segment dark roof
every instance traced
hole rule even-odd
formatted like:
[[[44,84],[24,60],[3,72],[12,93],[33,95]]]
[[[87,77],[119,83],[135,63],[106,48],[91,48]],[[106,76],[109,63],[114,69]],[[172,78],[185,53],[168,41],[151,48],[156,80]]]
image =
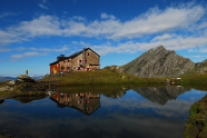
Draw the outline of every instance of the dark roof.
[[[100,55],[96,53],[96,52],[89,48],[85,48],[87,49],[84,49],[80,51],[76,52],[68,57],[56,57],[60,59],[59,60],[54,62],[50,63],[50,65],[57,63],[60,61],[64,61],[63,60],[71,58],[72,59],[80,54],[85,50],[85,51],[89,49],[95,53],[96,55],[100,57]]]

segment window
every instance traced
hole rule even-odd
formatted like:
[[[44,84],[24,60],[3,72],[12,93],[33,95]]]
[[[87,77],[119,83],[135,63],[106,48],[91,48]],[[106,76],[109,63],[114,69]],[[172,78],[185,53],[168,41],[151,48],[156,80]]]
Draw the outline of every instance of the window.
[[[81,63],[81,60],[78,61]]]
[[[90,53],[87,53],[87,56],[90,56]]]

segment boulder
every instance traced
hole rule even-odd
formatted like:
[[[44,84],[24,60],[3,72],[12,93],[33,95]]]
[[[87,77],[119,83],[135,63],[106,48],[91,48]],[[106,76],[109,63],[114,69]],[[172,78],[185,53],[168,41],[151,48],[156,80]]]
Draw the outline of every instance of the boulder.
[[[125,78],[125,76],[120,77],[123,78]]]
[[[16,81],[15,80],[11,80],[6,83],[10,85],[15,85],[16,83]]]
[[[22,80],[26,82],[36,82],[34,79],[26,75],[20,75],[16,78],[18,78],[18,80]]]

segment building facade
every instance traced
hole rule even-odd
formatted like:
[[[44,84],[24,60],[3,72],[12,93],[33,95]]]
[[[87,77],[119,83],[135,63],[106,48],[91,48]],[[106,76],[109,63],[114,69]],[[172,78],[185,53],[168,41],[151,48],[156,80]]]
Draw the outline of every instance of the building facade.
[[[74,70],[94,70],[99,69],[100,65],[99,64],[99,59],[100,57],[96,52],[89,48],[85,49],[82,49],[84,50],[75,53],[68,57],[63,56],[57,57],[57,61],[50,63],[50,74],[54,74],[60,72],[64,72]]]

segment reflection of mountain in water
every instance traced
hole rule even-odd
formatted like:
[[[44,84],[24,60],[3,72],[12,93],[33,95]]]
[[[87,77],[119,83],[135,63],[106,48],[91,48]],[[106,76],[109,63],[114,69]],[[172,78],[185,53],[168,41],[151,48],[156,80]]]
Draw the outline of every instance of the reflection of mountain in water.
[[[181,87],[150,87],[146,88],[138,88],[132,89],[144,97],[150,100],[150,101],[164,105],[165,105],[168,100],[175,99],[181,94],[183,93],[191,90],[191,88]]]
[[[106,95],[113,98],[119,98],[126,94],[126,91],[117,91],[119,92],[111,93],[110,95]]]
[[[94,111],[100,107],[100,94],[88,93],[67,93],[55,92],[53,96],[51,96],[51,99],[56,102],[57,102],[57,106],[63,108],[68,106],[79,110],[84,113],[89,115],[93,113]]]
[[[22,103],[29,104],[31,101],[43,99],[47,96],[19,96],[12,99],[14,99],[20,101]]]

